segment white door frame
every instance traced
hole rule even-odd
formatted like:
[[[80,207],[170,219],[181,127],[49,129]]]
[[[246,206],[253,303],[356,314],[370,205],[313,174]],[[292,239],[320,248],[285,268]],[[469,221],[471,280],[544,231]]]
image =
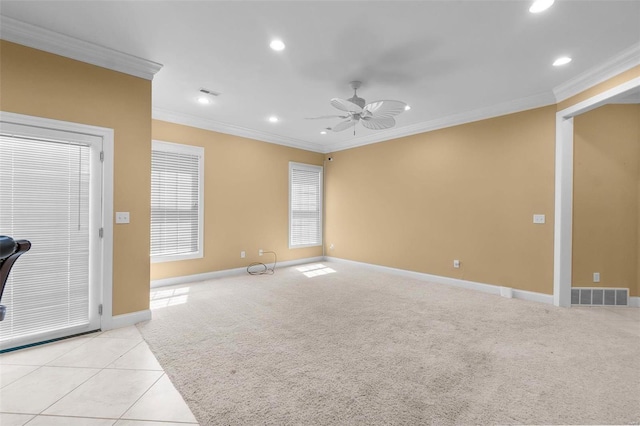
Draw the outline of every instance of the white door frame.
[[[99,228],[103,228],[103,236],[100,240],[99,269],[94,275],[99,283],[98,303],[102,303],[102,314],[100,318],[100,328],[105,329],[112,328],[112,306],[113,232],[113,175],[114,133],[113,129],[89,125],[26,115],[0,111],[0,122],[36,127],[94,136],[102,139],[102,145],[103,159],[101,184],[102,188],[102,197],[100,217],[100,224],[94,227],[97,236]]]
[[[556,116],[556,152],[555,175],[555,219],[554,242],[554,305],[564,307],[571,307],[572,257],[573,179],[574,117],[606,104],[613,97],[621,94],[640,86],[640,76],[558,112]]]

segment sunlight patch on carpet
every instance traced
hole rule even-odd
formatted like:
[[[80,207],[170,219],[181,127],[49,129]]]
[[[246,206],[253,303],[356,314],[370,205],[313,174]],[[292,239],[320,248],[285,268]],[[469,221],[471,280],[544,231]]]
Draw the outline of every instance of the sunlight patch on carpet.
[[[313,264],[295,268],[299,271],[304,273],[303,274],[309,278],[317,276],[325,275],[336,272],[335,270],[322,264]]]
[[[158,309],[187,303],[188,297],[189,287],[184,287],[184,288],[161,290],[152,290],[151,293],[150,309]]]

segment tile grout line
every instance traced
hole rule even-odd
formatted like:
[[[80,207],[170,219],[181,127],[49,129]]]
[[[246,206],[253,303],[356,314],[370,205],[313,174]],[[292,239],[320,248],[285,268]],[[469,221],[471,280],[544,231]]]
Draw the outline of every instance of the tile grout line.
[[[38,415],[43,415],[44,411],[45,411],[62,400],[65,397],[91,379],[99,374],[103,371],[107,369],[107,366],[112,364],[115,360],[105,366],[96,370],[99,370],[94,374],[87,378],[86,380],[79,384],[61,397],[51,404],[42,410]],[[62,354],[61,356],[56,358],[48,363],[47,365],[63,356]],[[139,344],[139,342],[126,352],[127,353]],[[87,341],[82,345],[78,346],[78,348],[82,346],[88,343]],[[89,367],[73,367],[76,368],[91,368]],[[96,336],[91,339],[98,338]],[[65,354],[71,353],[70,351]],[[120,419],[116,419],[116,423],[117,421]],[[104,339],[109,339],[108,337]],[[75,347],[73,350],[77,349]],[[120,358],[119,356],[116,360]],[[128,339],[131,340],[133,339]],[[163,373],[164,375],[164,370]]]
[[[104,369],[108,369],[109,366],[113,364],[119,360],[134,349],[138,347],[144,340],[142,340],[139,342],[127,351],[118,357],[106,366],[105,365]],[[132,370],[136,370],[138,369],[134,369]],[[134,339],[129,339],[132,340]]]
[[[65,355],[82,346],[88,343],[88,341],[83,343],[78,346],[73,348],[57,357],[44,364],[39,365],[34,371],[34,372],[43,368],[44,367],[48,366],[49,363],[54,361]],[[34,415],[37,416],[53,405],[59,401],[79,386],[100,372],[102,370],[98,370],[95,374],[92,375],[83,382],[78,385],[68,392],[66,393],[52,404],[40,411],[41,412]],[[31,374],[31,373],[28,374],[11,383],[15,383],[19,380]],[[34,419],[30,419],[27,423],[31,422]],[[91,339],[86,339],[89,340]]]
[[[119,420],[118,419],[102,417],[84,417],[74,416],[66,415],[68,416],[58,415],[49,415],[40,414],[36,415],[31,419],[26,422],[23,426],[27,425],[40,416],[41,418],[48,417],[70,418],[82,419],[103,420],[109,420],[113,421],[112,425],[110,426],[114,426]]]
[[[106,366],[101,368],[82,367],[56,366],[50,366],[49,364],[77,349],[87,344],[88,341],[70,350],[48,362],[42,365],[34,371],[38,370],[44,367],[61,368],[74,368],[89,369],[93,369],[97,370],[96,372],[83,381],[63,395],[51,404],[36,414],[36,416],[43,415],[44,411],[50,408],[79,387],[106,369]],[[96,337],[87,340],[95,339]],[[135,348],[138,345],[134,345]],[[28,421],[31,422],[31,420]]]
[[[0,387],[0,389],[3,389],[19,380],[28,376],[37,371],[43,367],[45,366],[41,365],[37,365],[35,369],[28,373]],[[28,365],[8,364],[4,364],[7,365],[27,366],[30,367],[34,365]]]
[[[59,368],[95,369],[97,371],[86,379],[74,387],[48,406],[43,409],[38,413],[14,413],[18,414],[33,416],[24,424],[26,425],[33,422],[38,417],[65,417],[108,420],[113,420],[113,426],[121,420],[144,421],[152,421],[141,419],[123,419],[123,416],[149,392],[166,374],[163,367],[159,370],[154,370],[134,368],[133,369],[119,368],[108,368],[113,364],[144,342],[146,342],[142,336],[140,341],[120,356],[102,368],[83,367],[75,366],[61,366],[49,365],[64,356],[89,343],[89,341],[101,337],[97,336],[93,336],[85,342],[67,351],[43,364],[30,365],[14,364],[6,364],[12,365],[36,367],[34,370],[19,378],[11,382],[6,384],[3,388],[10,385],[44,367]],[[93,378],[105,370],[145,371],[150,371],[161,372],[160,376],[128,407],[122,413],[119,417],[94,417],[66,415],[44,414],[44,412]],[[187,425],[196,425],[199,423],[181,422],[172,422]],[[171,422],[163,420],[159,420],[160,423],[171,423]],[[104,337],[103,338],[108,339],[111,337]],[[125,339],[129,341],[135,339]]]
[[[161,375],[153,382],[146,391],[142,393],[142,395],[133,402],[129,407],[125,409],[121,415],[119,416],[118,421],[121,420],[129,420],[121,418],[150,391],[150,389],[158,383],[162,377],[166,375],[166,374],[163,368]],[[150,420],[142,420],[145,421],[152,421]],[[141,370],[137,370],[135,371],[139,371]]]
[[[29,414],[24,414],[27,415],[31,415],[32,417],[24,423],[21,425],[23,426],[27,425],[29,423],[37,417],[37,415]],[[9,414],[14,414],[12,413],[6,413]],[[20,414],[22,414],[21,412]]]
[[[68,354],[73,351],[74,351],[87,344],[92,339],[96,337],[92,337],[92,338],[85,339],[88,340],[76,347],[75,347],[55,358],[42,365],[43,366],[45,366]]]
[[[98,371],[80,383],[72,389],[59,398],[54,402],[40,411],[39,415],[40,415],[45,411],[50,408],[79,387],[94,377],[102,371],[102,369],[97,369]],[[83,368],[81,367],[76,367],[79,368]]]

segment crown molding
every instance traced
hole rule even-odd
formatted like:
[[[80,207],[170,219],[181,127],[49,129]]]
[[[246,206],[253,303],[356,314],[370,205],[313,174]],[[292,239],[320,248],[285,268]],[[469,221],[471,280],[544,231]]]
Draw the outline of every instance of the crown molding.
[[[552,92],[544,93],[465,112],[407,126],[381,131],[375,134],[356,138],[334,144],[328,146],[326,153],[339,151],[390,140],[468,123],[496,117],[545,106],[555,104],[555,99]]]
[[[0,39],[73,59],[152,81],[154,75],[162,68],[161,64],[144,59],[95,44],[19,21],[5,16],[0,16]]]
[[[554,88],[553,92],[558,103],[578,94],[592,87],[626,71],[636,66],[640,65],[640,43],[635,44],[612,57],[607,61],[578,75],[574,78]]]
[[[252,139],[264,142],[286,146],[299,149],[321,153],[327,152],[323,146],[310,142],[246,128],[190,115],[167,110],[162,108],[152,107],[152,118],[156,120],[164,121],[198,128],[241,137]]]

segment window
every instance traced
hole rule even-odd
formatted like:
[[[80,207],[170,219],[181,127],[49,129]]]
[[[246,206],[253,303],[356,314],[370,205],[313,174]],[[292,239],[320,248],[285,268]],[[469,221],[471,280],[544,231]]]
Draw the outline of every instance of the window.
[[[322,195],[323,167],[290,162],[289,167],[290,200],[289,211],[289,247],[294,248],[322,245]]]
[[[151,181],[151,262],[158,262],[199,258],[203,258],[203,162],[204,148],[164,142],[153,141],[152,148]]]

